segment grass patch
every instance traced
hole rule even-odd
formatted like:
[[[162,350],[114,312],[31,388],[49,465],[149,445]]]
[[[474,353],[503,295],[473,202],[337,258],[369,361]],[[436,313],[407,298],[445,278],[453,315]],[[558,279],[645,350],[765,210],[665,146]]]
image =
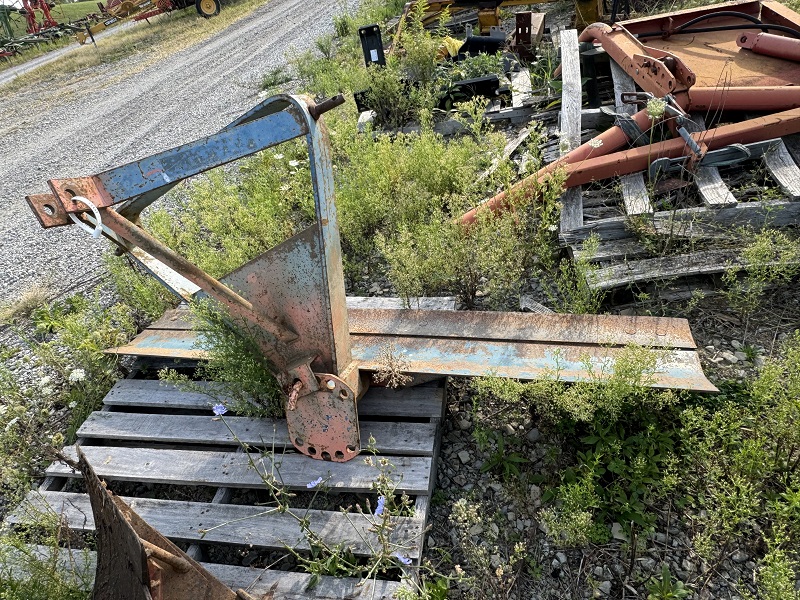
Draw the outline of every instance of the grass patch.
[[[37,284],[30,287],[15,300],[5,305],[0,305],[0,325],[11,323],[29,317],[33,312],[46,304],[49,297],[52,293],[50,286],[46,284]]]

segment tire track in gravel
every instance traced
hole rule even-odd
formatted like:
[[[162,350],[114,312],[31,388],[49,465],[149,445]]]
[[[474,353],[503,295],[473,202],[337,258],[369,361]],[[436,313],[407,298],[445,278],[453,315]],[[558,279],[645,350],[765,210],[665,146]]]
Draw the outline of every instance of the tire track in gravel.
[[[101,266],[100,258],[106,242],[93,240],[74,226],[43,231],[23,199],[26,194],[47,192],[46,179],[88,175],[213,133],[258,102],[258,83],[265,72],[283,65],[292,54],[312,47],[314,39],[332,29],[332,17],[343,8],[340,0],[271,0],[256,11],[207,40],[143,67],[148,55],[96,68],[93,76],[74,83],[68,77],[45,84],[42,90],[23,89],[0,96],[0,113],[13,122],[0,123],[0,199],[4,208],[0,213],[0,301],[12,299],[29,286],[49,278],[57,291],[91,277]],[[134,72],[128,77],[118,77],[127,68]]]

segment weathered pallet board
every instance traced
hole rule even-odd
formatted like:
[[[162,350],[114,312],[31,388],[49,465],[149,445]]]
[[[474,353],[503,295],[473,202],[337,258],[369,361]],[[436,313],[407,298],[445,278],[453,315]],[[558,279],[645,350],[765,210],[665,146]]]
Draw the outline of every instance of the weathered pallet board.
[[[231,589],[245,589],[252,595],[259,597],[270,592],[275,584],[275,597],[284,600],[306,600],[313,598],[320,600],[391,600],[402,586],[401,582],[381,580],[368,580],[364,582],[354,578],[338,578],[323,576],[313,588],[309,590],[312,574],[279,571],[201,562],[202,566]],[[32,555],[50,564],[53,557],[61,572],[78,574],[74,582],[89,589],[93,584],[96,561],[96,553],[87,551],[63,549],[54,557],[52,549],[41,546],[29,546],[29,552],[23,556],[17,548],[2,548],[21,555],[18,561],[12,562],[13,574],[20,579],[32,576],[27,567]]]
[[[599,263],[630,259],[635,259],[645,257],[649,254],[646,248],[635,238],[625,238],[627,239],[615,240],[599,243],[595,251],[590,254],[584,249],[583,245],[578,245],[570,247],[571,256],[574,260],[585,259],[592,263]]]
[[[641,281],[655,281],[697,275],[705,275],[723,272],[731,265],[736,266],[741,266],[738,249],[724,249],[722,250],[710,250],[686,254],[646,259],[609,266],[599,269],[592,280],[587,282],[592,287],[596,289],[608,290],[622,287]]]
[[[622,186],[622,193],[625,210],[628,215],[650,214],[654,212],[645,181],[642,173],[634,173],[619,178]],[[634,105],[622,103],[622,94],[636,91],[635,81],[611,59],[610,64],[612,77],[616,112],[622,114],[633,115],[635,111]]]
[[[641,173],[623,175],[619,178],[621,186],[621,190],[626,214],[631,216],[638,215],[652,214],[654,209],[650,200],[648,190],[643,177]]]
[[[720,176],[719,171],[716,167],[699,167],[693,172],[694,182],[705,205],[712,208],[721,208],[734,205],[738,202]],[[691,119],[687,124],[686,128],[690,133],[702,131],[706,129],[704,117],[700,114],[692,114]]]
[[[96,446],[82,446],[87,459],[101,478],[122,481],[260,489],[265,485],[261,475],[279,474],[284,485],[291,490],[306,489],[308,483],[322,477],[328,487],[340,492],[370,492],[376,473],[366,469],[362,461],[357,460],[341,463],[314,460],[300,454],[267,455],[226,452]],[[398,493],[403,492],[413,495],[428,493],[431,469],[431,457],[385,456],[402,474],[402,481],[398,481]],[[66,464],[53,463],[45,472],[50,476],[81,477]],[[77,460],[75,449],[67,446],[62,452],[69,458]]]
[[[676,233],[676,223],[682,223],[685,231],[699,234],[698,228],[706,226],[717,231],[742,226],[758,229],[765,227],[782,227],[796,225],[800,220],[800,202],[776,201],[738,203],[734,206],[715,210],[702,207],[655,212],[652,218],[653,227]],[[578,229],[560,234],[561,243],[566,246],[581,243],[594,233],[603,241],[616,240],[630,237],[627,217],[615,217],[585,225]]]
[[[512,108],[521,108],[524,102],[532,93],[532,87],[529,69],[523,67],[518,71],[514,71],[510,73],[512,97]]]
[[[149,523],[169,538],[189,545],[186,553],[199,560],[210,545],[246,546],[271,552],[285,550],[287,545],[299,552],[308,552],[308,543],[292,514],[270,510],[270,506],[233,504],[237,491],[264,489],[264,477],[275,478],[288,490],[308,493],[308,483],[323,478],[325,506],[334,506],[341,494],[375,495],[373,486],[382,469],[357,458],[344,464],[314,460],[295,452],[290,445],[285,420],[256,419],[228,414],[221,420],[210,413],[209,405],[220,400],[198,392],[182,392],[173,385],[157,381],[128,379],[119,382],[107,396],[104,411],[93,413],[78,431],[84,453],[99,476],[107,481],[184,486],[189,498],[198,487],[217,488],[210,502],[132,497],[123,498]],[[403,390],[371,388],[359,404],[362,441],[375,437],[377,456],[392,465],[389,475],[397,484],[396,492],[411,495],[415,511],[412,517],[392,517],[391,544],[417,563],[420,559],[441,434],[439,424],[444,408],[444,388],[437,382]],[[212,564],[207,568],[229,586],[247,588],[259,577],[262,583],[249,590],[269,589],[277,580],[285,598],[389,598],[401,584],[395,581],[360,582],[325,578],[312,590],[307,590],[309,575]],[[46,471],[48,483],[29,495],[27,506],[18,507],[8,519],[9,525],[21,523],[34,508],[59,513],[73,531],[92,531],[94,525],[87,495],[64,491],[64,482],[81,476],[63,463],[53,463]],[[373,515],[312,508],[289,509],[308,521],[310,528],[330,545],[343,544],[357,556],[369,556],[379,547]],[[74,446],[63,449],[64,455],[75,458]],[[252,452],[254,447],[266,448],[267,452]],[[207,388],[212,384],[197,382],[200,387]],[[248,444],[249,455],[239,444]],[[197,498],[210,498],[206,491]],[[344,495],[342,503],[353,502]]]
[[[794,200],[800,199],[800,169],[793,159],[782,139],[776,146],[764,155],[763,159],[765,165],[772,176],[776,181],[785,194]]]
[[[218,401],[206,394],[182,391],[174,385],[155,380],[142,380],[128,379],[118,381],[104,399],[104,405],[120,409],[127,407],[137,407],[153,409],[190,410],[207,411]],[[438,418],[441,414],[443,392],[442,388],[431,388],[426,386],[398,390],[376,387],[371,388],[358,404],[358,409],[360,417],[396,418],[413,417],[428,419]],[[209,385],[202,382],[194,382],[200,385]]]
[[[292,447],[285,420],[226,416],[224,421],[207,416],[105,412],[98,411],[91,414],[78,430],[78,436],[88,439],[131,441],[239,446],[240,444],[273,448],[281,451]],[[375,438],[377,450],[383,454],[399,454],[413,456],[432,456],[436,425],[432,423],[378,422],[361,420],[360,424],[362,440]]]
[[[299,520],[306,519],[309,529],[331,545],[344,544],[358,556],[369,556],[380,543],[376,533],[378,518],[371,515],[354,512],[349,514],[328,510],[289,509],[285,514],[268,506],[253,506],[153,499],[132,497],[122,497],[147,523],[169,539],[187,542],[220,543],[280,550],[290,547],[302,551],[310,549],[306,538],[301,531]],[[62,492],[31,492],[21,506],[8,516],[7,522],[14,524],[36,523],[42,514],[57,514],[72,531],[94,531],[95,525],[90,503],[87,494]],[[403,548],[406,556],[415,559],[419,556],[419,539],[424,525],[420,519],[413,517],[393,517],[389,539],[392,544]]]
[[[582,92],[578,35],[575,29],[561,31],[559,37],[561,51],[562,79],[562,99],[559,119],[560,133],[560,153],[565,154],[579,146],[581,142],[581,116]],[[566,190],[561,197],[561,207],[560,227],[561,231],[568,231],[583,225],[583,207],[580,187],[574,187]]]

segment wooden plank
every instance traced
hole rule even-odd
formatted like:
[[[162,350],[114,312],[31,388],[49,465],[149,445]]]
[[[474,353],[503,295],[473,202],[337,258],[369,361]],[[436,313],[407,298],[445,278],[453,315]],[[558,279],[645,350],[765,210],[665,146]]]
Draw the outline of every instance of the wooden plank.
[[[750,227],[756,230],[766,227],[780,227],[796,225],[800,220],[800,203],[784,201],[763,201],[761,202],[743,202],[731,207],[714,210],[702,207],[655,212],[652,219],[652,224],[656,230],[686,237],[702,237],[712,234],[719,235],[724,229],[742,226]],[[561,233],[559,237],[562,245],[567,246],[580,243],[593,234],[597,235],[601,241],[619,240],[630,237],[627,217],[613,217],[585,225],[577,230]]]
[[[623,175],[619,179],[621,184],[623,200],[625,209],[627,215],[632,216],[646,214],[652,214],[654,210],[650,200],[648,191],[642,173]]]
[[[210,573],[232,589],[244,589],[258,598],[270,591],[273,585],[278,584],[275,590],[276,598],[283,600],[340,600],[344,598],[355,600],[392,600],[402,585],[399,581],[369,580],[363,583],[358,578],[336,578],[328,576],[321,576],[317,585],[309,590],[312,574],[262,569],[212,563],[201,563]],[[20,559],[12,561],[11,568],[15,577],[23,578],[32,576],[27,569],[31,555],[49,564],[53,564],[53,557],[61,573],[77,573],[76,582],[88,590],[92,587],[96,565],[96,553],[88,551],[59,548],[56,556],[54,549],[42,546],[28,546],[29,552],[21,554],[17,548],[2,547],[4,554],[18,555]]]
[[[628,215],[650,214],[654,212],[645,181],[642,173],[635,173],[620,177],[622,188],[623,202]],[[636,110],[634,105],[622,103],[622,94],[636,91],[635,81],[613,60],[610,61],[616,112],[633,116]]]
[[[259,472],[251,466],[247,453],[211,452],[165,449],[83,446],[83,452],[100,477],[114,480],[187,485],[203,485],[257,489],[265,486],[260,473],[279,476],[284,485],[291,489],[305,489],[308,483],[322,477],[327,486],[341,492],[369,492],[378,471],[359,460],[337,463],[311,459],[301,454],[276,455],[274,462],[268,455],[249,454]],[[427,493],[431,463],[430,457],[404,457],[384,456],[395,468],[393,478],[398,481],[398,493],[404,491],[409,494]],[[80,477],[69,466],[56,462],[46,469],[46,474],[70,477]],[[65,455],[74,459],[77,454],[72,446],[63,449]]]
[[[560,117],[560,150],[562,155],[578,147],[581,142],[581,115],[582,93],[578,35],[575,29],[560,31],[559,39],[561,50],[562,80],[562,97]],[[568,231],[583,225],[583,207],[580,187],[573,187],[565,191],[561,198],[561,207],[560,227],[561,231]]]
[[[595,274],[595,278],[587,283],[591,288],[606,290],[622,287],[638,281],[652,281],[697,275],[704,275],[723,272],[731,265],[740,267],[739,251],[735,249],[726,249],[722,250],[711,250],[682,255],[677,255],[647,259],[615,265],[599,269]]]
[[[790,134],[792,135],[783,136],[783,140],[786,147],[792,157],[797,164],[800,164],[800,134]]]
[[[233,589],[243,588],[258,598],[269,592],[274,584],[278,584],[275,590],[275,598],[282,600],[391,600],[395,598],[399,589],[404,586],[398,581],[368,580],[362,583],[360,579],[322,576],[318,584],[310,588],[312,574],[287,572],[264,569],[253,569],[224,565],[211,565],[203,562],[204,567],[221,581]]]
[[[529,70],[521,66],[519,71],[512,71],[510,74],[512,97],[512,108],[522,108],[525,99],[531,96],[532,92],[532,85]]]
[[[737,204],[736,199],[722,179],[716,167],[698,167],[693,174],[693,180],[705,205],[711,208],[720,208]],[[698,113],[693,113],[690,120],[687,122],[686,129],[691,133],[703,131],[707,128],[703,116]]]
[[[220,401],[205,394],[181,391],[173,385],[154,380],[119,380],[105,398],[103,403],[108,406],[121,407],[138,407],[183,410],[210,410],[211,406]],[[433,418],[440,414],[443,400],[443,388],[425,386],[393,390],[388,388],[372,387],[358,403],[359,417],[400,418],[404,417]],[[200,385],[208,385],[208,382],[194,382]]]
[[[358,556],[370,556],[381,544],[375,531],[377,518],[370,515],[353,512],[345,514],[338,510],[291,509],[283,514],[273,507],[221,504],[128,497],[121,498],[150,525],[172,541],[215,543],[246,545],[257,548],[284,549],[288,546],[298,550],[310,550],[306,537],[302,534],[299,521],[307,518],[309,529],[331,546],[342,544]],[[7,517],[6,522],[14,524],[37,523],[43,514],[57,514],[72,531],[94,531],[95,525],[88,495],[81,493],[49,492],[30,492],[23,503]],[[420,555],[418,542],[425,523],[415,517],[392,517],[392,529],[388,539],[392,544],[402,548],[409,558],[416,559]]]
[[[228,416],[222,421],[208,416],[171,415],[112,412],[93,412],[78,430],[78,436],[90,439],[123,441],[144,441],[164,443],[185,443],[190,444],[267,446],[280,450],[292,448],[285,420]],[[384,422],[360,421],[362,442],[365,446],[371,435],[376,441],[377,450],[383,454],[429,456],[433,455],[433,442],[436,426],[430,423]]]
[[[403,298],[393,297],[360,297],[348,296],[346,300],[347,308],[352,311],[361,308],[368,308],[403,309],[407,308],[429,310],[455,310],[457,302],[456,296],[438,297],[412,297],[408,299],[408,305]],[[148,329],[191,330],[195,328],[191,318],[191,313],[187,306],[181,306],[175,309],[168,310],[158,319],[146,328]]]
[[[790,154],[783,140],[781,140],[777,145],[763,156],[764,163],[770,173],[784,192],[793,200],[800,199],[800,169]]]
[[[627,238],[620,240],[614,240],[598,244],[597,250],[589,256],[584,256],[585,252],[582,245],[571,247],[573,259],[587,259],[589,262],[596,263],[645,257],[649,253],[636,238]]]

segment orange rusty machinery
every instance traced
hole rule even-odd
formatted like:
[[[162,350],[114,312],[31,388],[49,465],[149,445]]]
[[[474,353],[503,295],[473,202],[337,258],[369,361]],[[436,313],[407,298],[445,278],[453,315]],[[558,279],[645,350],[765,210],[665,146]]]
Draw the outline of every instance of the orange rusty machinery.
[[[767,151],[771,139],[800,132],[800,63],[797,56],[800,43],[800,15],[775,0],[726,3],[612,24],[595,23],[584,29],[578,40],[602,50],[626,72],[644,92],[623,95],[624,101],[646,106],[630,117],[617,114],[617,124],[506,191],[480,204],[460,218],[470,224],[483,209],[503,210],[509,207],[511,194],[535,197],[542,181],[563,170],[566,188],[636,172],[730,164]],[[686,126],[692,112],[703,112],[714,127],[692,134]],[[648,132],[662,120],[671,131],[674,138],[648,144]],[[754,113],[761,113],[755,118],[745,119]]]

